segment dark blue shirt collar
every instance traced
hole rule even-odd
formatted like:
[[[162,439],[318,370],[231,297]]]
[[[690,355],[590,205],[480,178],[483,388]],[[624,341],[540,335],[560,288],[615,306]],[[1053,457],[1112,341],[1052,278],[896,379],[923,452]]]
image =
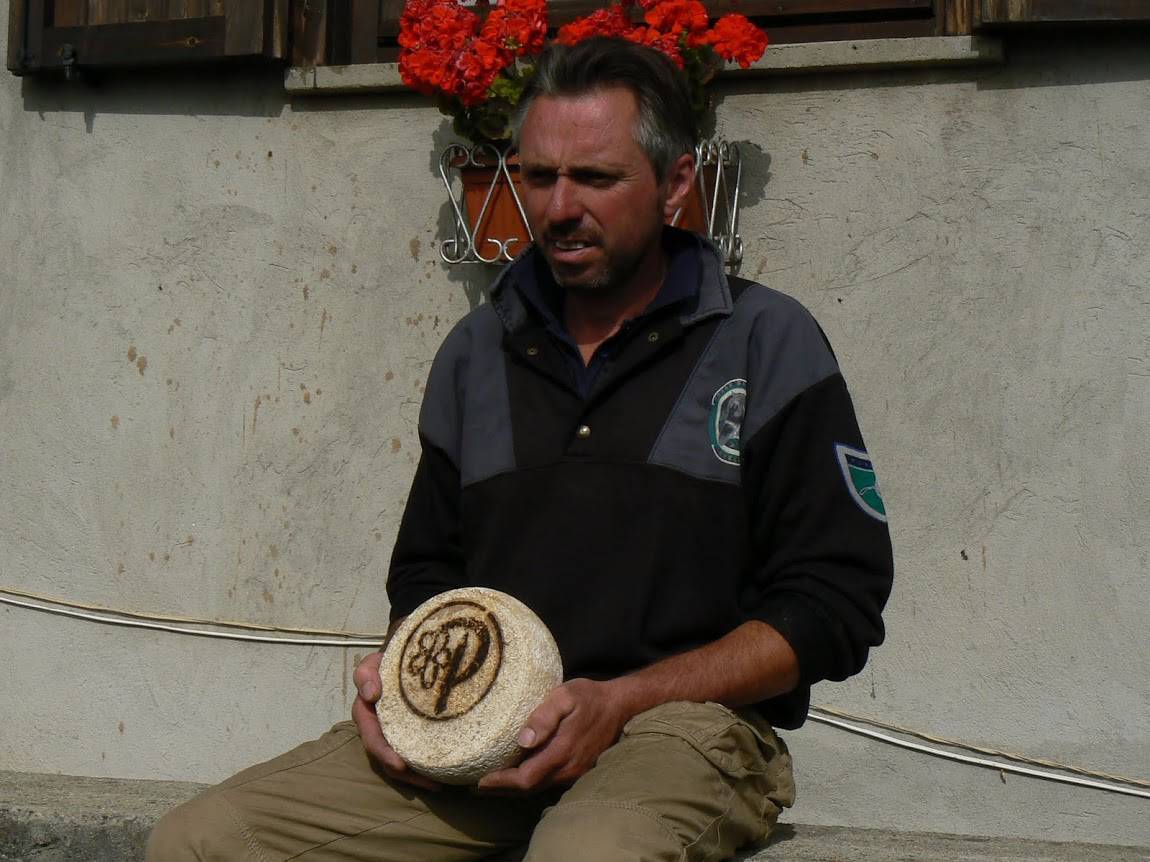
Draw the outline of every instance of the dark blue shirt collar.
[[[697,243],[676,230],[665,229],[662,240],[669,259],[667,271],[661,290],[636,320],[643,319],[672,306],[683,313],[690,313],[698,303],[701,262]],[[574,347],[563,321],[564,290],[556,284],[542,255],[536,252],[533,267],[524,267],[515,286],[525,301],[542,320],[548,331],[564,342]]]

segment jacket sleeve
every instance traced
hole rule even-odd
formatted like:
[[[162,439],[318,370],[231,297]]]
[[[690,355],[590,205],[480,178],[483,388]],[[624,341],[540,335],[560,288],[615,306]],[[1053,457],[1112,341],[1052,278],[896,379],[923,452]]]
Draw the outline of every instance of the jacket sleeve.
[[[893,557],[885,513],[845,382],[816,323],[807,319],[818,335],[803,340],[827,352],[821,361],[832,363],[833,371],[787,399],[743,446],[744,484],[747,494],[754,560],[744,607],[750,617],[769,623],[788,641],[798,657],[801,685],[808,686],[822,679],[841,680],[862,670],[870,648],[881,643],[885,635],[881,614],[893,582]]]
[[[465,568],[460,535],[460,473],[446,453],[421,436],[422,453],[407,501],[392,555],[387,586],[392,621],[411,613],[419,604],[442,592],[465,585]]]

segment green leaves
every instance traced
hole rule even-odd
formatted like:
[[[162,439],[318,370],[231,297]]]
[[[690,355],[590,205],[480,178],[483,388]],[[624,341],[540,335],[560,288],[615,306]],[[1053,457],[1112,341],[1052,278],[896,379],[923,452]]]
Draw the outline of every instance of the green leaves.
[[[467,109],[455,100],[451,109],[445,112],[455,116],[453,127],[456,133],[478,143],[484,142],[503,143],[510,141],[512,132],[511,121],[524,91],[535,71],[534,62],[517,62],[506,69],[493,81],[488,90],[488,98],[480,104]]]

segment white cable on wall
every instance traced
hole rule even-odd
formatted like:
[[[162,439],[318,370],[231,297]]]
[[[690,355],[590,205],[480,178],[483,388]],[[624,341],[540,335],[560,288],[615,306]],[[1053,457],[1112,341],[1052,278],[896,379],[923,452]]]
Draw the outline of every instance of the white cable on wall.
[[[150,622],[145,620],[99,614],[62,607],[49,607],[31,603],[5,595],[0,595],[0,602],[29,609],[101,623],[129,627],[173,632],[181,634],[215,638],[288,645],[378,648],[383,638],[372,640],[363,640],[348,638],[309,637],[305,638],[250,634],[237,632],[190,628],[167,623]],[[235,625],[230,623],[218,623],[218,625]]]
[[[843,720],[819,713],[818,708],[814,706],[808,713],[808,717],[813,721],[832,726],[895,746],[975,766],[1052,781],[1150,799],[1150,791],[1069,775],[1064,775],[957,753],[895,737],[880,732],[857,726]]]
[[[1150,799],[1150,791],[1138,787],[1150,787],[1150,781],[1123,777],[1005,752],[993,751],[834,710],[815,706],[808,711],[810,720],[898,747],[974,766],[1065,784]],[[303,629],[230,621],[218,621],[125,611],[74,602],[0,587],[0,603],[92,622],[212,638],[287,645],[378,648],[385,635],[361,637],[356,634],[323,629]],[[1066,775],[953,752],[931,745],[913,742],[853,724],[842,717],[891,729],[947,745],[981,751],[1022,762],[1035,763],[1079,774]],[[298,634],[309,633],[309,637],[290,637],[196,628],[189,624],[260,631],[280,631]],[[1081,776],[1101,776],[1105,781]]]
[[[9,588],[0,587],[0,602],[4,594],[56,606],[66,607],[80,610],[153,621],[197,624],[256,631],[281,632],[304,635],[313,635],[365,639],[380,642],[385,638],[385,633],[367,633],[309,627],[295,627],[240,621],[209,619],[151,612],[145,613],[80,602]],[[51,612],[52,608],[37,608]],[[184,632],[183,628],[170,630]]]

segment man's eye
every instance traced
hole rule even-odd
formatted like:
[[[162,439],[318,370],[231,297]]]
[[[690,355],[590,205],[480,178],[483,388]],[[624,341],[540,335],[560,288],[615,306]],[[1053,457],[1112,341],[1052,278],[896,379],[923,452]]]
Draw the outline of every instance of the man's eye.
[[[544,171],[532,171],[530,170],[525,172],[524,176],[525,180],[529,185],[538,187],[553,183],[555,178],[555,173]]]
[[[615,178],[611,175],[591,172],[576,174],[574,178],[579,182],[586,185],[597,188],[604,188],[613,184]]]

